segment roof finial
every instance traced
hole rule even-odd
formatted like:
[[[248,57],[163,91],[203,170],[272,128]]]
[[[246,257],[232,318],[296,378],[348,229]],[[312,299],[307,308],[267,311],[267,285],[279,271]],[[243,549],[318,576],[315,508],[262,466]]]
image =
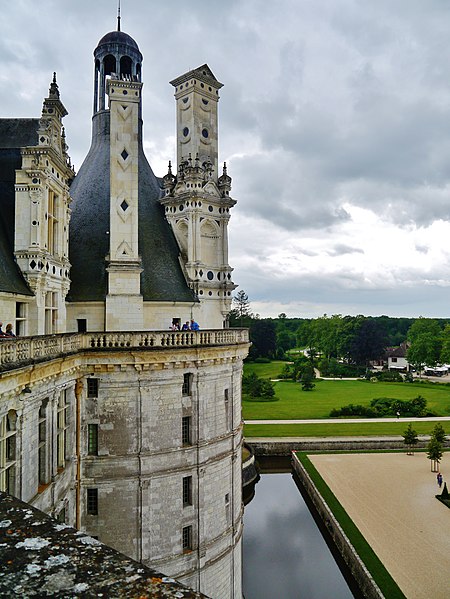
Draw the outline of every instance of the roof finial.
[[[120,19],[121,21],[120,12],[120,0],[118,0],[118,9],[117,26],[117,31],[120,31]]]

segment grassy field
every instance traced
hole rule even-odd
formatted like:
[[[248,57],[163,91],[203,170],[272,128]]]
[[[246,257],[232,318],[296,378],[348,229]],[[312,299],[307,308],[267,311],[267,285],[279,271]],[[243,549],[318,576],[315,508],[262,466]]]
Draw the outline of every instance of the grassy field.
[[[243,416],[245,420],[260,419],[313,419],[328,418],[331,410],[351,403],[369,406],[371,399],[382,397],[401,399],[412,399],[420,394],[427,400],[427,407],[438,415],[443,416],[450,416],[450,387],[438,384],[398,383],[369,382],[360,380],[356,381],[322,381],[318,380],[313,391],[307,392],[301,391],[301,384],[290,381],[280,381],[275,383],[275,393],[279,401],[269,402],[246,401],[243,396]],[[271,366],[262,364],[254,366]]]
[[[253,362],[247,363],[244,364],[244,374],[256,373],[258,377],[265,378],[273,379],[278,378],[278,375],[282,372],[286,362],[282,361],[275,360],[269,363],[263,363],[261,364]]]
[[[244,434],[245,438],[250,440],[251,437],[303,437],[378,436],[389,436],[402,435],[408,426],[404,421],[380,423],[375,422],[371,423],[342,423],[336,420],[336,423],[320,423],[320,419],[317,423],[311,424],[273,424],[268,425],[250,424],[245,424],[244,429]],[[413,428],[419,434],[430,434],[436,422],[428,422],[413,422]],[[450,434],[450,423],[444,421],[443,425],[446,432]]]

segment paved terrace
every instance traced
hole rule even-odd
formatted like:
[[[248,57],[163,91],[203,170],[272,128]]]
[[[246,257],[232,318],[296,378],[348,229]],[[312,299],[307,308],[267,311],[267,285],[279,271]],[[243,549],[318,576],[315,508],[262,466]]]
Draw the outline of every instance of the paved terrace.
[[[408,599],[448,599],[450,595],[450,510],[434,497],[440,492],[436,482],[436,473],[431,472],[429,460],[423,452],[410,456],[404,453],[386,454],[361,454],[336,454],[308,455],[311,461],[397,583]],[[450,481],[450,454],[444,454],[440,469],[448,486]]]
[[[179,332],[165,331],[69,333],[28,337],[0,338],[0,371],[11,370],[17,367],[33,363],[40,362],[84,351],[109,351],[129,349],[136,350],[163,349],[181,349],[191,347],[200,347],[234,345],[249,342],[249,334],[247,329],[213,329],[209,330]]]

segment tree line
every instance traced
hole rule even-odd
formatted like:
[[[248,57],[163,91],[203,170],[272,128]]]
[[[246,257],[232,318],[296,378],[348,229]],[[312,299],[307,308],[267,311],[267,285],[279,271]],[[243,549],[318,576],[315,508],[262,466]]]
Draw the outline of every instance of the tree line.
[[[245,291],[239,291],[234,298],[233,309],[230,315],[230,327],[249,327],[252,344],[249,359],[265,358],[272,359],[283,359],[289,350],[295,348],[306,348],[312,357],[320,355],[322,361],[334,367],[336,362],[356,365],[360,367],[368,367],[371,361],[381,358],[388,347],[395,347],[407,342],[407,359],[419,372],[425,365],[434,366],[439,363],[450,363],[450,319],[410,318],[399,318],[386,316],[370,317],[362,316],[324,315],[314,319],[300,318],[288,318],[283,312],[276,318],[260,318],[258,314],[252,313],[249,299]]]

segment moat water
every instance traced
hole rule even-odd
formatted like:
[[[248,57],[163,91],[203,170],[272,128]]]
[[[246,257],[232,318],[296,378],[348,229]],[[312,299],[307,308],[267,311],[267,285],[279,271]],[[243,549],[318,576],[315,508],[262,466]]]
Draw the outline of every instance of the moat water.
[[[255,495],[251,502],[246,505],[244,514],[243,559],[243,586],[245,599],[346,599],[350,599],[357,595],[352,593],[298,488],[291,473],[287,471],[275,473],[263,473],[255,488]]]

